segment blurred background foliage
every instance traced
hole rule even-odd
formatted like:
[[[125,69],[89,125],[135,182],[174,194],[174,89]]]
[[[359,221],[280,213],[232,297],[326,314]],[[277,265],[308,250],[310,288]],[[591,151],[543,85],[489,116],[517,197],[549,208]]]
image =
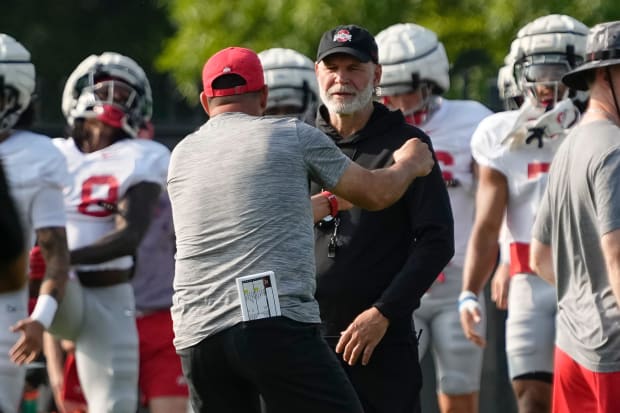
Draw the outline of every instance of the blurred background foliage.
[[[260,0],[7,0],[2,0],[3,12],[0,16],[0,31],[14,36],[30,50],[39,76],[39,128],[54,134],[61,133],[63,121],[60,109],[60,98],[65,80],[76,65],[89,54],[112,50],[131,56],[141,64],[148,73],[154,91],[155,113],[154,120],[160,133],[171,134],[185,133],[205,120],[197,100],[200,87],[200,71],[206,59],[221,48],[233,45],[249,47],[257,51],[273,47],[293,48],[314,59],[319,38],[324,31],[340,24],[356,23],[375,33],[394,23],[413,22],[434,30],[445,45],[451,64],[452,86],[448,97],[476,99],[495,109],[500,109],[494,88],[495,76],[512,39],[520,27],[537,17],[552,13],[569,14],[588,25],[620,18],[620,2],[604,0],[523,0],[514,3],[503,0],[343,0],[336,1]]]

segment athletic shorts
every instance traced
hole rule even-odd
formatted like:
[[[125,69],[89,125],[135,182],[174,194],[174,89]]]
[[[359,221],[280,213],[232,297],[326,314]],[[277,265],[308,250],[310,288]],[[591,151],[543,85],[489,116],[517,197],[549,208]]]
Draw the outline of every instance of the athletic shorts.
[[[188,397],[188,387],[182,372],[181,363],[172,343],[173,335],[170,311],[166,309],[143,316],[137,317],[136,321],[140,344],[140,362],[139,387],[141,394],[141,403],[147,406],[152,398],[173,396]],[[86,403],[80,385],[76,367],[74,354],[70,353],[67,357],[65,364],[63,394],[63,400],[78,403]]]
[[[524,274],[517,274],[511,277],[508,302],[508,317],[506,323],[506,349],[510,379],[526,374],[539,372],[553,373],[553,357],[555,342],[556,295],[555,288],[536,275]]]
[[[75,353],[76,363],[84,396],[87,399],[90,413],[110,413],[136,411],[138,403],[137,390],[138,384],[138,340],[135,319],[133,291],[130,284],[124,283],[106,287],[90,288],[81,286],[77,280],[70,280],[67,284],[65,294],[50,328],[51,333],[75,342]]]
[[[420,306],[414,313],[414,321],[416,329],[420,335],[418,348],[420,360],[429,348],[431,349],[436,371],[436,388],[444,394],[453,395],[459,395],[479,392],[483,358],[483,349],[466,338],[460,323],[460,315],[458,311],[458,298],[461,288],[461,269],[448,266],[445,271],[447,272],[444,283],[436,281],[431,288],[422,298]],[[486,328],[486,321],[484,307],[484,297],[480,293],[479,300],[482,310],[483,318],[479,325],[479,333],[484,336]],[[459,271],[458,276],[449,273]]]
[[[86,405],[86,400],[84,397],[80,383],[75,360],[75,356],[73,352],[69,352],[65,360],[64,369],[63,386],[61,392],[61,397],[63,401],[78,404]]]
[[[620,372],[599,373],[591,371],[578,364],[568,355],[556,347],[555,352],[555,367],[552,409],[552,413],[565,413],[578,412],[599,413],[620,412],[620,398],[617,393],[620,388]]]
[[[188,397],[188,386],[183,374],[180,359],[173,345],[173,332],[171,315],[169,309],[164,309],[142,316],[137,316],[136,321],[139,338],[140,363],[139,378],[139,386],[141,393],[141,402],[146,405],[152,398],[176,396]]]
[[[7,413],[16,413],[20,402],[25,381],[26,370],[25,366],[19,366],[13,363],[9,357],[9,352],[12,346],[16,343],[20,336],[20,333],[12,333],[8,328],[20,320],[27,317],[27,288],[22,288],[20,291],[0,293],[0,411]]]

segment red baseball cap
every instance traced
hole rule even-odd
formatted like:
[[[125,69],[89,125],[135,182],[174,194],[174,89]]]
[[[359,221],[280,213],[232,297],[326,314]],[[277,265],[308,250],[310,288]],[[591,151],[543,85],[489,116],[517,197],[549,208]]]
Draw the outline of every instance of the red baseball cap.
[[[229,47],[218,52],[209,59],[203,67],[202,76],[204,93],[209,97],[217,97],[235,95],[253,92],[260,90],[265,85],[262,65],[258,56],[255,52],[249,49],[240,47]],[[246,82],[246,84],[226,89],[213,89],[212,84],[218,77],[230,74],[235,74],[243,78]]]

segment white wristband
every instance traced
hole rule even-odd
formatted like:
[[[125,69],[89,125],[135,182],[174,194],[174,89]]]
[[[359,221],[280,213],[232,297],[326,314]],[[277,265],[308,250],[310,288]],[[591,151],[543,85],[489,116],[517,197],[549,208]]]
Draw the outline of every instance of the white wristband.
[[[55,298],[48,294],[44,294],[39,296],[37,302],[33,311],[29,318],[39,321],[47,330],[52,322],[58,307],[58,303]]]
[[[458,309],[459,313],[465,310],[471,313],[475,309],[481,310],[479,304],[477,295],[471,291],[465,290],[460,293],[458,300]]]

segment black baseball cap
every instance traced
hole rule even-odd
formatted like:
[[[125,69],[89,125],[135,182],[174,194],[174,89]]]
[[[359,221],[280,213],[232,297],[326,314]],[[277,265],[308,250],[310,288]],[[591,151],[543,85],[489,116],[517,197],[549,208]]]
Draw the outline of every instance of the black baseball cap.
[[[378,47],[373,35],[365,29],[356,25],[341,25],[324,33],[320,42],[317,53],[317,62],[319,62],[328,56],[338,53],[342,53],[351,55],[363,62],[371,61],[378,64]]]

